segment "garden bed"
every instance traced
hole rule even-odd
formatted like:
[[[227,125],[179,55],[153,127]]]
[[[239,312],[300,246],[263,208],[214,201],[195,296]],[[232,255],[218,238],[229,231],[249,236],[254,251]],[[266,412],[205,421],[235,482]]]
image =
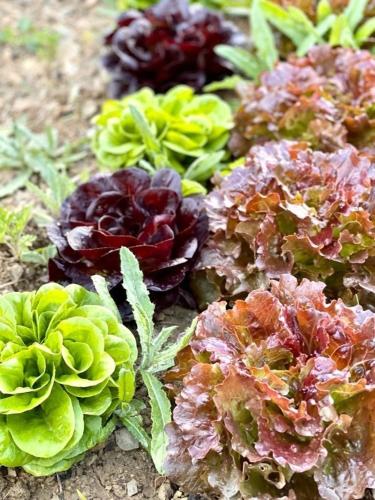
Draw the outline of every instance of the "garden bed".
[[[197,96],[183,85],[163,97],[159,96],[188,76],[179,70],[173,82],[153,81],[155,93],[136,94],[135,100],[104,109],[110,78],[103,68],[103,54],[113,77],[111,92],[119,95],[124,90],[116,79],[123,69],[109,37],[106,49],[102,41],[115,21],[114,0],[3,0],[0,4],[0,18],[9,31],[28,33],[45,28],[43,47],[18,42],[0,43],[0,128],[26,118],[29,129],[36,133],[51,125],[59,134],[59,143],[84,144],[65,178],[84,182],[98,172],[98,164],[107,169],[137,165],[153,171],[149,178],[138,168],[126,177],[100,177],[71,197],[47,235],[46,224],[38,224],[43,203],[32,185],[0,198],[1,208],[30,208],[35,216],[26,231],[34,236],[33,249],[55,244],[58,251],[46,266],[27,263],[10,252],[6,245],[0,245],[0,294],[35,290],[52,279],[86,285],[92,268],[101,270],[119,307],[111,321],[129,318],[129,302],[136,320],[127,324],[137,339],[140,355],[133,371],[129,353],[121,368],[138,381],[135,397],[141,413],[145,429],[152,437],[154,409],[146,376],[152,377],[165,399],[172,401],[173,421],[166,426],[170,445],[163,465],[149,442],[150,455],[137,443],[124,452],[130,433],[119,424],[109,439],[90,450],[68,470],[45,477],[35,477],[18,468],[47,471],[51,455],[35,455],[26,449],[27,460],[13,468],[0,467],[0,498],[12,500],[104,500],[121,499],[198,500],[224,498],[288,499],[335,498],[341,500],[373,498],[375,470],[366,446],[366,432],[373,435],[371,415],[362,410],[372,403],[372,365],[367,366],[373,347],[366,343],[374,308],[374,133],[375,125],[374,104],[367,106],[374,74],[369,53],[359,52],[358,61],[350,52],[335,52],[336,88],[332,91],[332,49],[325,47],[285,63],[290,48],[284,35],[275,35],[274,51],[262,51],[259,33],[250,54],[245,18],[235,17],[235,26],[217,29],[224,42],[243,46],[237,54],[222,46],[221,55],[229,58],[191,70],[188,49],[181,59],[198,94],[209,71],[208,84],[241,68],[237,98],[233,92],[235,84],[214,85],[215,96]],[[157,311],[152,341],[160,345],[146,352],[160,364],[147,363],[139,319],[126,283],[124,267],[112,269],[101,252],[115,249],[123,262],[117,237],[135,253],[156,306],[169,304],[175,292],[182,302]],[[149,104],[159,123],[177,120],[168,138],[161,134],[152,142],[141,122]],[[113,367],[102,392],[118,391],[124,426],[130,402],[120,390],[120,374]],[[97,413],[59,379],[57,391],[65,390],[75,405],[87,405],[81,415],[112,420],[106,410]],[[126,91],[137,91],[155,70],[152,61],[146,71],[126,72]],[[99,243],[84,233],[87,214],[94,205],[99,214],[94,231]],[[118,223],[112,235],[102,229],[101,196],[106,200],[107,218]],[[155,333],[176,325],[178,330],[171,337],[179,349],[158,339]],[[149,253],[172,239],[176,248],[165,259]],[[131,199],[123,223],[116,221],[117,200]],[[74,431],[66,441],[62,463],[81,442],[82,435],[69,449]],[[178,175],[164,169],[153,186],[155,170],[171,166],[185,177],[181,187]],[[103,305],[113,314],[113,302],[94,283]],[[198,312],[203,311],[196,329],[181,337]],[[283,61],[259,83],[258,74],[274,66],[279,55]],[[330,429],[338,433],[337,448],[328,446]],[[340,93],[347,82],[364,95]],[[349,497],[338,478],[341,472],[354,495]],[[137,229],[125,227],[132,216],[139,217]],[[128,125],[135,142],[126,150]],[[168,275],[168,288],[163,289],[160,269]],[[119,279],[121,269],[128,299],[126,303]],[[184,114],[183,105],[203,99]],[[354,404],[342,409],[352,390]],[[36,170],[27,180],[38,182],[40,171]],[[164,351],[173,350],[166,361],[157,357]],[[164,425],[156,438],[166,443]],[[126,349],[134,354],[134,346],[126,336]],[[358,34],[358,44],[367,44],[363,31]],[[167,202],[156,192],[166,186]],[[323,318],[315,331],[311,317]],[[348,353],[348,344],[358,358],[356,364]],[[180,304],[197,303],[197,309],[187,309]],[[122,359],[115,346],[112,362]],[[81,223],[79,237],[68,239]],[[229,312],[224,303],[207,306],[217,300],[227,300]],[[366,462],[354,479],[352,470]],[[187,194],[204,195],[185,202]],[[144,299],[140,283],[135,297]],[[267,22],[260,31],[271,36]],[[211,176],[218,164],[223,174]],[[334,45],[347,41],[344,35]],[[345,198],[345,216],[340,201]],[[362,314],[359,303],[369,310]],[[312,316],[305,315],[304,303]],[[148,306],[140,306],[142,315]]]
[[[98,58],[102,43],[102,37],[112,20],[101,13],[99,1],[52,0],[47,1],[41,0],[33,2],[17,0],[0,4],[0,13],[4,25],[16,26],[22,17],[26,17],[39,27],[47,27],[61,34],[61,40],[58,45],[56,56],[51,60],[28,53],[22,49],[2,46],[0,52],[0,64],[4,71],[0,84],[0,122],[6,125],[13,119],[28,116],[28,126],[34,130],[42,130],[46,123],[53,125],[60,133],[62,139],[75,140],[83,136],[90,119],[97,112],[105,96],[106,80]],[[69,472],[46,478],[35,478],[19,470],[3,469],[0,478],[0,498],[11,500],[77,500],[77,489],[89,499],[107,500],[119,498],[149,499],[167,499],[176,494],[170,489],[169,482],[158,476],[147,453],[140,449],[125,453],[117,446],[115,435],[100,449],[89,453],[84,461]],[[0,292],[29,290],[48,281],[46,271],[42,268],[10,261],[8,255],[0,253]],[[39,203],[29,192],[19,192],[5,201],[8,206],[27,206]],[[77,168],[94,168],[94,159],[88,156]],[[177,313],[182,326],[187,324],[185,310]],[[137,493],[128,497],[128,484],[133,481],[130,488],[136,484]],[[170,312],[174,321],[177,314]],[[41,241],[47,237],[41,235]]]

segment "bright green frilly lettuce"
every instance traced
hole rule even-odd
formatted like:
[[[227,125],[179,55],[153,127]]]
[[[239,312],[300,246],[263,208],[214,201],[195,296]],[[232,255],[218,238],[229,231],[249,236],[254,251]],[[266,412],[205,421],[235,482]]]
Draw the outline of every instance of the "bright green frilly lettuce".
[[[148,168],[141,160],[146,160],[157,168],[172,167],[189,180],[202,182],[209,178],[225,156],[225,148],[233,123],[231,110],[228,104],[218,97],[210,94],[196,95],[191,87],[181,85],[173,88],[165,94],[156,94],[148,87],[120,100],[108,100],[103,104],[101,113],[94,118],[96,129],[92,144],[94,152],[101,164],[112,169],[139,165]]]
[[[0,297],[0,465],[9,467],[22,466],[26,471],[36,475],[46,475],[67,469],[83,456],[84,452],[104,440],[114,429],[113,412],[121,402],[131,401],[134,393],[134,377],[133,366],[137,356],[136,343],[130,331],[124,327],[114,313],[103,305],[99,296],[76,285],[65,287],[52,283],[41,287],[38,292],[10,293]]]

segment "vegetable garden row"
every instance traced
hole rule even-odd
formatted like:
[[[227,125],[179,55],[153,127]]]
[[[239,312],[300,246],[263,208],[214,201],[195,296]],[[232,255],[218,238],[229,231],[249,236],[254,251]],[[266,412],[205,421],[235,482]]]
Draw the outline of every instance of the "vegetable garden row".
[[[81,158],[79,150],[58,150],[56,136],[34,134],[22,124],[0,135],[0,171],[12,171],[11,179],[0,186],[0,197],[5,199],[20,190],[30,190],[46,208],[32,236],[24,231],[31,211],[0,207],[0,245],[10,255],[32,265],[47,266],[50,282],[33,291],[4,293],[0,298],[0,466],[20,467],[34,476],[46,476],[68,470],[122,424],[150,454],[157,471],[189,494],[206,494],[209,498],[248,499],[346,500],[371,498],[375,483],[375,51],[375,3],[371,0],[212,0],[190,3],[186,0],[117,0],[118,17],[114,29],[105,37],[102,62],[109,75],[108,96],[87,133],[97,166],[95,175],[72,175],[59,164],[60,158],[73,162]],[[172,326],[154,327],[154,316],[175,304],[197,310],[198,316],[184,333]],[[46,228],[50,245],[36,250],[36,236]],[[143,420],[145,413],[152,417],[149,427]],[[147,388],[146,401],[138,393]]]

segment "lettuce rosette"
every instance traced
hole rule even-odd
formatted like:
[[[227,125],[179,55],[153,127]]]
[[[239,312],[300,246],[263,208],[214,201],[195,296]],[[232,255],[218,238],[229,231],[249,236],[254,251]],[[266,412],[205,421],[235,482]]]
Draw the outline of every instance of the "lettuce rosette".
[[[117,98],[148,86],[158,92],[164,92],[179,84],[186,84],[198,90],[213,81],[220,80],[234,71],[231,63],[220,57],[213,51],[218,44],[243,45],[246,39],[235,25],[225,19],[218,13],[204,8],[200,5],[190,6],[188,0],[161,0],[143,11],[130,9],[120,14],[115,28],[105,39],[107,51],[103,59],[104,66],[109,72],[112,78],[109,90],[111,96]]]
[[[113,170],[137,165],[146,166],[142,162],[146,160],[159,168],[169,166],[188,179],[203,182],[209,179],[213,172],[213,168],[195,168],[194,163],[209,155],[214,161],[215,169],[227,153],[225,149],[233,123],[232,113],[229,105],[224,100],[213,94],[196,95],[191,87],[178,85],[164,94],[156,94],[149,88],[144,88],[120,100],[106,100],[102,106],[101,113],[94,118],[95,130],[92,143],[93,152],[101,165]],[[148,165],[147,170],[154,169]]]
[[[268,286],[269,280],[289,272],[297,277],[326,282],[328,297],[335,298],[340,297],[351,304],[358,302],[367,307],[374,307],[375,245],[375,164],[372,158],[349,145],[333,153],[326,153],[309,149],[304,142],[280,141],[252,147],[245,160],[245,166],[235,168],[229,176],[218,180],[218,187],[204,199],[209,222],[210,236],[202,250],[191,285],[201,305],[223,298],[242,298],[253,289]]]
[[[313,149],[331,152],[345,147],[348,142],[360,150],[374,154],[375,122],[374,113],[375,91],[375,57],[371,52],[364,50],[354,50],[346,48],[334,48],[327,46],[318,46],[312,48],[306,56],[301,58],[291,55],[286,62],[278,62],[273,70],[263,73],[259,82],[244,84],[239,88],[241,104],[235,116],[235,127],[229,145],[235,156],[245,156],[251,146],[272,140],[291,139],[306,141]]]
[[[115,427],[113,413],[120,403],[130,402],[134,393],[134,377],[133,366],[137,356],[136,344],[131,332],[121,324],[114,313],[103,305],[98,295],[76,285],[71,285],[65,288],[54,283],[42,286],[37,292],[7,293],[0,298],[0,465],[10,467],[22,466],[27,472],[36,475],[47,475],[68,469],[72,464],[81,459],[86,451],[106,439]]]
[[[292,275],[285,275],[272,283],[269,291],[255,290],[244,300],[238,300],[231,310],[224,301],[212,304],[199,317],[195,332],[188,347],[178,355],[175,367],[167,373],[166,379],[174,399],[173,422],[167,426],[169,437],[166,472],[170,479],[192,492],[207,492],[224,498],[312,500],[350,500],[363,498],[367,489],[375,487],[375,398],[374,349],[375,314],[359,306],[347,307],[341,300],[328,302],[323,292],[324,284],[304,279],[299,285]]]

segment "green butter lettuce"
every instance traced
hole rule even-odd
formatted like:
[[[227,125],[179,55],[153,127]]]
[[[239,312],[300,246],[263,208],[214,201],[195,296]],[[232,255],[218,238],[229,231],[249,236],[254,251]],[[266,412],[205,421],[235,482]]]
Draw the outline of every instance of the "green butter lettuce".
[[[137,165],[145,166],[142,160],[146,160],[157,168],[172,167],[182,175],[196,159],[221,152],[223,158],[230,131],[233,125],[232,114],[229,105],[217,96],[209,94],[195,96],[193,88],[181,85],[175,87],[165,94],[156,94],[148,87],[120,100],[109,100],[104,103],[100,114],[93,119],[96,128],[92,144],[93,151],[101,164],[106,167],[115,169]],[[196,178],[189,169],[189,179],[201,181],[207,179],[211,176],[213,169],[208,167],[204,176],[200,169]]]
[[[71,285],[65,288],[55,283],[43,286],[36,292],[9,293],[0,297],[0,465],[11,467],[22,466],[26,471],[36,475],[46,475],[65,470],[82,457],[86,451],[106,439],[114,428],[113,412],[121,403],[130,401],[134,393],[134,375],[133,366],[137,356],[136,343],[130,331],[121,324],[116,314],[103,305],[98,295],[76,285]]]

